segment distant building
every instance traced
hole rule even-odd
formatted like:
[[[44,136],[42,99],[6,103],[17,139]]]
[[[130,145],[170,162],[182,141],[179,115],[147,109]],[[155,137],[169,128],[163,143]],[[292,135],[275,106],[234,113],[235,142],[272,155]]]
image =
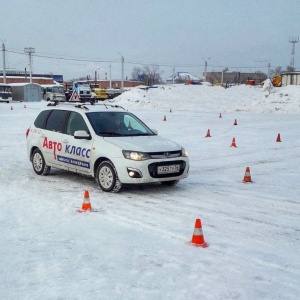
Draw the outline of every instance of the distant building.
[[[255,84],[259,84],[263,82],[266,78],[267,80],[267,75],[261,72],[250,73],[234,72],[222,71],[224,72],[207,72],[206,75],[207,81],[213,84],[218,84],[223,83],[223,85],[244,84],[246,84],[248,80],[255,81]]]
[[[63,84],[67,91],[72,84],[72,82],[76,80],[64,81],[63,79],[63,75],[47,74],[32,74],[32,83],[36,83],[42,85],[53,84],[56,82]],[[19,83],[30,83],[30,74],[26,72],[22,71],[16,71],[6,70],[6,84]],[[81,79],[77,81],[83,81],[81,80],[88,81],[92,87],[97,87],[103,89],[110,89],[110,80],[101,80]],[[123,81],[124,88],[134,87],[140,85],[141,85],[141,81],[127,80]],[[122,85],[121,80],[112,80],[111,85],[112,89],[120,89]],[[3,83],[3,71],[0,71],[0,83]]]
[[[109,89],[110,87],[110,81],[108,80],[86,80],[90,85],[92,88],[97,87],[95,88],[105,89]],[[135,87],[141,85],[141,83],[140,81],[136,81],[124,80],[123,84],[124,86],[124,88]],[[122,84],[121,80],[112,80],[111,83],[111,88],[114,89],[120,89],[122,85]],[[66,91],[72,86],[72,82],[76,80],[71,80],[69,81],[64,81],[64,86]],[[81,80],[83,79],[79,80],[77,81],[83,81]]]
[[[174,83],[187,83],[189,81],[200,81],[200,78],[191,74],[188,72],[176,72],[176,73],[168,78],[167,78],[166,82],[169,84],[173,83],[173,76],[174,78]]]
[[[30,82],[30,74],[26,72],[22,71],[12,70],[6,70],[6,82],[7,84],[16,83],[23,83]],[[43,74],[32,74],[32,83],[43,84],[53,84],[56,80],[56,82],[63,83],[63,75]],[[0,71],[0,83],[3,83],[3,71]]]
[[[281,75],[281,80],[282,86],[293,85],[300,85],[300,71],[296,71],[292,72],[283,72]]]
[[[33,83],[13,83],[11,84],[12,94],[12,100],[18,101],[33,102],[41,101],[42,99],[42,92],[41,87],[39,84]]]

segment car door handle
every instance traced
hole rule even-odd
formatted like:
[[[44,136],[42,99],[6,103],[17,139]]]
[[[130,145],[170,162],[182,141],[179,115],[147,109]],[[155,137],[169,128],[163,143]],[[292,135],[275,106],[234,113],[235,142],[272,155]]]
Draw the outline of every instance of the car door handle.
[[[66,139],[61,142],[65,143],[69,143],[67,139]]]

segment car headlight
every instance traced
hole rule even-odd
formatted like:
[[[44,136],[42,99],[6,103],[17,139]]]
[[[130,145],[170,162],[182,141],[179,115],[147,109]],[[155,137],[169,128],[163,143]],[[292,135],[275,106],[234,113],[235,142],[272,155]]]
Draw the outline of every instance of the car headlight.
[[[188,153],[185,148],[182,148],[181,151],[181,156],[184,157],[188,157]]]
[[[144,160],[150,159],[150,157],[147,153],[132,151],[128,151],[124,150],[122,151],[125,158],[128,159],[139,161]]]

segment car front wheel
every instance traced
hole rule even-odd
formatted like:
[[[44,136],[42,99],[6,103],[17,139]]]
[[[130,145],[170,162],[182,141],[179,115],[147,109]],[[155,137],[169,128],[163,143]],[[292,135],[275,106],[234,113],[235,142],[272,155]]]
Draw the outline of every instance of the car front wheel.
[[[40,150],[39,149],[35,149],[33,153],[32,160],[32,162],[33,168],[36,174],[41,175],[48,175],[50,171],[51,167],[47,166],[45,162],[44,158]]]
[[[96,179],[101,189],[106,192],[111,192],[116,193],[121,189],[122,185],[118,178],[116,170],[113,164],[109,161],[104,161],[98,166],[96,174]]]

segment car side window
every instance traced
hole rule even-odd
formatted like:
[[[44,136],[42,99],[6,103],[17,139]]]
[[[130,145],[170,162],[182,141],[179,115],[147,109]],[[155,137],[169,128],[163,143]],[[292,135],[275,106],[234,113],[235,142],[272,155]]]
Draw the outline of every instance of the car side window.
[[[75,112],[71,112],[68,120],[67,127],[67,131],[66,133],[73,136],[75,131],[82,130],[87,131],[85,132],[89,133],[88,127],[87,127],[86,123],[83,118],[79,113]]]
[[[45,110],[43,111],[39,114],[34,122],[35,127],[38,128],[44,129],[45,127],[46,121],[48,117],[51,112],[51,110]]]
[[[53,110],[47,120],[45,129],[48,130],[62,133],[63,132],[65,131],[65,126],[68,114],[69,114],[69,112],[64,110]]]

